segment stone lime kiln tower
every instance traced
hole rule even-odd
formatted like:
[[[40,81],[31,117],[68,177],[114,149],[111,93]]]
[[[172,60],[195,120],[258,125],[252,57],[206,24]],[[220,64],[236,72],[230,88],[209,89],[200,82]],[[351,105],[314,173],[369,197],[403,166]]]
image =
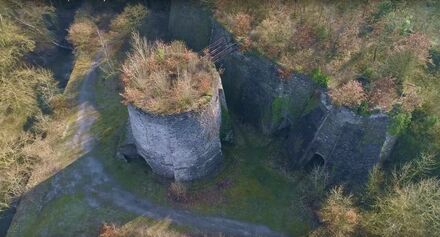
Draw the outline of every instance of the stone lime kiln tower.
[[[221,144],[219,134],[221,122],[221,84],[219,75],[207,57],[202,57],[190,51],[180,42],[174,42],[169,45],[158,43],[152,44],[135,37],[133,50],[124,67],[124,79],[125,88],[124,97],[128,105],[130,129],[139,155],[143,157],[156,174],[180,181],[189,181],[203,177],[215,170],[222,161]]]

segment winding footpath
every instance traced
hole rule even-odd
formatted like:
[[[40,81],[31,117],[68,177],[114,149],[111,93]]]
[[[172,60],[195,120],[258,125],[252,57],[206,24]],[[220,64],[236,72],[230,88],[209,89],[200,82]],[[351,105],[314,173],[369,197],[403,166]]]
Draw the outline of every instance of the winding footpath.
[[[85,193],[87,204],[92,208],[98,208],[106,203],[110,203],[124,210],[138,215],[156,219],[162,219],[167,218],[176,224],[193,227],[207,233],[222,233],[226,236],[284,236],[283,234],[273,231],[266,226],[253,224],[219,217],[207,216],[196,214],[189,211],[169,208],[157,205],[143,198],[140,198],[125,190],[112,179],[105,171],[100,161],[96,158],[86,154],[94,149],[95,140],[90,130],[97,118],[98,113],[94,106],[94,87],[96,80],[98,63],[95,63],[91,68],[86,77],[83,81],[79,93],[79,109],[76,124],[77,129],[73,137],[72,144],[79,147],[86,155],[77,161],[79,167],[70,170],[63,174],[69,181],[68,187],[62,185],[56,174],[51,183],[51,191],[46,194],[46,200],[48,201],[61,194],[68,194],[80,190]]]

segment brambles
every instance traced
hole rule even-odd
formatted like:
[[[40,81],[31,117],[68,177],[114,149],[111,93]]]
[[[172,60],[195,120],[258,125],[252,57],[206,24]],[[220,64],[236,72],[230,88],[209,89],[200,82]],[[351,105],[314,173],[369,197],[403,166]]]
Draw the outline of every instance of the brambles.
[[[357,81],[350,81],[345,84],[339,88],[338,88],[331,90],[329,94],[332,99],[334,103],[340,106],[356,107],[360,105],[366,98],[366,93],[365,93],[361,83]]]
[[[365,203],[369,204],[373,204],[376,199],[382,194],[383,190],[383,185],[385,180],[384,173],[379,166],[380,165],[375,165],[369,174],[367,184],[366,182],[365,188],[364,195],[362,195],[362,198]]]
[[[396,86],[395,79],[391,77],[387,77],[374,81],[372,87],[369,97],[369,101],[372,107],[376,109],[380,109],[384,111],[390,111],[398,98],[398,95]]]
[[[151,43],[135,34],[133,37],[132,50],[123,67],[123,80],[125,87],[124,98],[127,103],[132,103],[136,106],[150,112],[161,114],[169,114],[185,112],[198,109],[210,101],[217,74],[213,65],[208,56],[200,56],[186,48],[182,42],[176,41],[168,45],[161,42],[157,42]]]
[[[418,181],[429,178],[432,176],[435,176],[436,172],[440,167],[440,163],[435,155],[429,154],[423,154],[419,157],[404,164],[399,170],[395,170],[392,174],[392,181],[394,185],[403,186],[415,181]]]

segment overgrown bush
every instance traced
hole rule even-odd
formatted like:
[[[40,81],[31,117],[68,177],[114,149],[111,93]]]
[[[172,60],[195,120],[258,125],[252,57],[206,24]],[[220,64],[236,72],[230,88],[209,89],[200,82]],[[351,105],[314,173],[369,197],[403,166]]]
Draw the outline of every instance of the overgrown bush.
[[[416,158],[406,163],[400,168],[398,170],[394,170],[392,174],[392,183],[395,185],[404,186],[412,182],[419,181],[424,180],[422,179],[427,179],[436,175],[440,168],[440,162],[436,156],[431,154],[423,154]]]
[[[353,80],[348,82],[342,86],[338,88],[331,90],[329,94],[333,102],[337,105],[341,105],[351,107],[356,107],[360,105],[366,98],[366,94],[361,83]]]
[[[294,32],[293,23],[288,12],[282,11],[277,11],[272,14],[265,19],[256,27],[254,35],[256,43],[256,47],[262,52],[274,58],[279,58],[283,52],[288,46],[292,39]]]
[[[30,148],[37,140],[41,140],[47,129],[45,122],[53,111],[53,103],[59,96],[59,92],[51,72],[27,65],[24,57],[35,49],[35,40],[42,40],[40,35],[30,31],[28,26],[22,20],[33,20],[32,27],[43,27],[34,29],[42,32],[49,31],[40,24],[43,17],[44,9],[51,9],[40,2],[29,3],[18,1],[5,2],[0,0],[1,7],[0,12],[0,87],[1,92],[0,97],[0,142],[0,212],[16,200],[26,189],[26,185],[30,177],[34,164],[38,161],[38,155],[43,150],[37,150],[30,152]],[[50,42],[51,38],[48,34],[45,42]],[[12,12],[13,7],[21,7]],[[47,149],[47,145],[40,147]]]
[[[245,49],[256,50],[280,64],[284,72],[301,71],[315,77],[317,68],[322,69],[322,74],[329,76],[328,87],[336,92],[349,88],[349,81],[359,80],[359,75],[368,75],[365,92],[355,91],[356,97],[348,102],[350,96],[334,93],[335,102],[356,108],[362,100],[365,113],[380,110],[388,113],[396,105],[407,104],[406,111],[412,111],[431,96],[418,89],[415,93],[404,93],[410,84],[423,88],[428,80],[431,85],[433,78],[427,76],[426,64],[430,66],[432,72],[433,64],[428,61],[432,46],[438,44],[438,31],[440,30],[438,6],[431,1],[406,2],[392,1],[352,1],[334,2],[298,1],[290,2],[276,0],[272,1],[248,0],[239,2],[226,0],[213,0],[211,4],[214,8],[216,17],[230,29]],[[374,87],[370,94],[369,82]],[[393,78],[393,82],[384,79]]]
[[[80,18],[76,17],[74,23],[69,27],[68,32],[68,38],[70,42],[74,45],[76,51],[93,55],[93,52],[95,52],[99,44],[98,33],[98,29],[95,23],[91,20],[87,18]]]
[[[394,105],[398,99],[398,93],[395,81],[395,79],[391,77],[384,77],[386,78],[379,79],[373,82],[372,88],[369,94],[369,100],[370,104],[373,108],[382,110],[383,111],[391,111]]]
[[[116,16],[110,23],[110,26],[108,32],[99,31],[98,37],[99,39],[100,49],[103,55],[102,62],[100,65],[100,69],[104,72],[106,79],[117,75],[120,71],[120,66],[123,56],[119,53],[121,48],[128,42],[132,32],[138,31],[144,24],[145,20],[149,13],[149,11],[143,4],[128,4],[121,13]]]
[[[148,10],[144,5],[140,4],[133,5],[128,5],[124,8],[123,12],[114,18],[111,22],[110,26],[110,30],[118,34],[118,37],[123,37],[128,35],[139,27],[144,19],[149,14]]]
[[[244,49],[249,49],[251,46],[251,40],[249,34],[249,33],[252,29],[252,25],[253,19],[251,15],[241,12],[238,13],[230,17],[230,24],[232,32],[234,33],[237,39]]]
[[[411,113],[407,113],[398,109],[391,113],[391,123],[389,128],[389,132],[393,135],[398,135],[402,133],[408,127],[411,122],[411,117],[412,117]]]
[[[168,114],[179,113],[199,109],[210,101],[216,81],[217,75],[214,67],[208,56],[200,56],[186,48],[182,42],[176,41],[168,45],[161,42],[149,42],[135,34],[133,37],[132,50],[123,66],[123,81],[125,86],[125,90],[123,95],[126,102],[131,103],[138,107],[150,112],[161,114]]]
[[[375,211],[367,214],[364,224],[365,229],[370,233],[374,235],[387,237],[388,236],[440,236],[440,182],[435,179],[427,179],[416,183],[412,183],[401,186],[397,185],[383,198],[379,199],[375,206]]]
[[[351,236],[355,233],[357,226],[361,221],[361,217],[358,210],[354,206],[351,195],[344,195],[343,188],[339,186],[331,190],[329,195],[327,199],[324,203],[320,211],[320,218],[324,225],[324,226],[313,233],[312,236],[333,236],[338,237]]]
[[[29,37],[33,39],[35,43],[39,46],[37,50],[45,50],[50,44],[54,42],[54,33],[52,29],[57,20],[54,7],[41,0],[30,1],[22,0],[0,0],[0,15],[2,15],[3,20],[7,19],[12,21]]]
[[[383,170],[382,171],[379,165],[377,165],[373,167],[373,168],[369,173],[368,180],[366,184],[365,185],[364,193],[362,196],[362,201],[366,204],[370,205],[374,203],[374,201],[382,195],[385,181],[385,176]]]
[[[306,179],[307,186],[302,188],[304,195],[303,199],[311,206],[318,206],[318,203],[325,197],[327,190],[327,186],[329,185],[330,177],[328,172],[325,167],[316,166],[307,174]]]
[[[25,34],[21,28],[11,20],[7,18],[3,18],[0,21],[0,33],[1,37],[0,44],[0,70],[3,71],[8,70],[12,66],[22,59],[22,56],[31,51],[35,48],[35,41],[33,41],[29,35]]]

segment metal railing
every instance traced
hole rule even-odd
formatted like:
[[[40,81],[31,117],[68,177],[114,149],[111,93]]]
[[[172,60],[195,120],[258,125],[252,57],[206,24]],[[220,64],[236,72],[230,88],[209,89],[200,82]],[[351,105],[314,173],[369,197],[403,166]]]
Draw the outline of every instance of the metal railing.
[[[208,47],[208,51],[213,61],[213,62],[217,62],[226,56],[238,50],[239,48],[237,44],[233,42],[228,41],[225,37],[220,37],[220,38],[211,43]]]

